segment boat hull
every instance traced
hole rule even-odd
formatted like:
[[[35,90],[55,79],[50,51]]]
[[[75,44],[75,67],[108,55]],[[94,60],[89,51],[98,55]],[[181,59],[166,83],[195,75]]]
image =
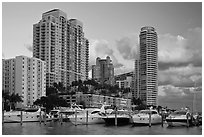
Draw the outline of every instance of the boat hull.
[[[137,116],[133,116],[132,120],[133,118],[133,124],[137,124],[148,125],[150,123],[149,118],[148,114],[147,116],[139,116],[135,115]],[[161,116],[157,116],[156,114],[156,116],[152,115],[151,117],[151,123],[152,125],[157,124],[161,124],[162,123],[162,119]]]
[[[101,118],[103,117],[93,117],[89,116],[88,118],[88,122],[87,119],[85,116],[81,117],[82,116],[77,116],[77,117],[76,119],[74,115],[70,117],[69,116],[69,121],[73,123],[73,124],[82,125],[89,124],[87,125],[92,124],[103,124],[106,122]]]
[[[42,115],[41,119],[40,117],[40,116],[38,112],[34,113],[29,113],[23,112],[22,117],[22,122],[39,122],[41,120],[41,121],[45,120],[44,115],[43,117],[43,112]],[[21,122],[21,116],[20,112],[15,112],[11,113],[8,113],[4,114],[4,123],[17,123]],[[48,115],[46,115],[46,120],[46,121],[50,121],[51,119],[52,118]]]
[[[117,125],[126,125],[130,123],[130,118],[128,117],[117,117]],[[104,120],[106,125],[115,125],[115,117],[105,117],[103,118]]]
[[[188,126],[187,119],[186,118],[184,119],[178,119],[180,118],[175,119],[171,119],[167,118],[166,120],[169,126]],[[189,124],[192,124],[192,122],[190,118],[189,120]]]

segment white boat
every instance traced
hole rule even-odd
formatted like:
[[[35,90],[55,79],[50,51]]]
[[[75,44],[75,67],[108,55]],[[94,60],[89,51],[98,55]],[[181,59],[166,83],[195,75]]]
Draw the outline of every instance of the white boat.
[[[45,116],[45,114],[43,110],[42,112],[40,108],[36,109],[37,108],[33,109],[35,108],[30,108],[28,109],[24,109],[26,110],[22,111],[22,122],[39,122],[41,120],[42,122]],[[10,123],[21,122],[21,111],[10,111],[8,112],[4,112],[4,122],[6,123]],[[46,121],[47,121],[51,120],[50,116],[46,114]],[[40,116],[41,113],[41,118]]]
[[[58,109],[54,109],[50,111],[49,115],[51,116],[52,120],[58,120],[60,115],[60,110]]]
[[[70,121],[74,124],[100,124],[105,123],[105,121],[103,119],[104,116],[106,116],[106,111],[105,109],[111,105],[103,105],[100,109],[96,108],[97,109],[88,109],[84,110],[79,113],[74,114],[68,117]],[[87,115],[87,111],[88,113],[88,118]]]
[[[68,108],[62,108],[61,107],[60,112],[66,115],[70,115],[75,113],[75,111],[80,112],[81,112],[85,109],[82,109],[82,105],[78,105],[74,103],[75,104],[73,104]]]
[[[180,110],[176,111],[168,115],[170,116],[166,117],[166,120],[169,126],[189,126],[189,124],[192,124],[192,118],[190,113],[188,112],[190,111],[183,110]]]
[[[151,124],[158,124],[162,123],[162,118],[157,111],[157,110],[152,109],[150,110],[143,110],[139,111],[139,113],[133,115],[132,118],[134,124],[145,124],[143,125],[149,124],[150,121],[151,121]],[[151,113],[151,120],[150,119],[149,121],[150,115]]]

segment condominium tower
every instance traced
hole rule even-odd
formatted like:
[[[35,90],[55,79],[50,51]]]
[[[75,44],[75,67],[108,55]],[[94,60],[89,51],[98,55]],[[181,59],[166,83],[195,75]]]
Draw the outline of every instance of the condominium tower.
[[[36,58],[32,58],[24,56],[17,56],[17,57],[10,59],[3,59],[2,64],[3,62],[2,85],[3,85],[2,89],[7,92],[12,93],[18,93],[22,98],[23,102],[18,104],[19,107],[33,105],[34,101],[42,96],[45,96],[46,90],[46,62]]]
[[[61,82],[63,83],[65,87],[71,84],[71,82],[79,79],[84,80],[88,78],[88,48],[89,44],[88,40],[84,37],[83,26],[82,22],[81,22],[76,19],[72,19],[68,20],[66,13],[58,9],[54,9],[49,11],[42,14],[42,19],[37,23],[33,25],[33,56],[42,60],[46,61],[47,65],[46,80],[46,86],[51,86],[55,81],[56,83]]]
[[[114,79],[114,68],[112,62],[112,61],[108,55],[106,58],[107,59],[102,59],[98,57],[97,57],[96,61],[96,65],[93,65],[92,68],[92,78],[96,80],[98,82],[102,84],[106,84],[104,83],[108,84],[113,85],[115,84]]]
[[[158,84],[158,53],[157,38],[157,34],[154,28],[152,27],[147,26],[142,28],[141,29],[139,37],[140,37],[139,59],[136,59],[135,64],[135,89],[133,95],[135,98],[140,97],[141,100],[147,105],[157,105]]]

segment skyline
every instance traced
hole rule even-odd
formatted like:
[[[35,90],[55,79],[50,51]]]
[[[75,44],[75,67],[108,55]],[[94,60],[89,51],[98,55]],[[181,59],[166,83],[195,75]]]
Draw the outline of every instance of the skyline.
[[[108,54],[113,61],[116,74],[132,71],[134,68],[134,60],[136,55],[139,38],[140,29],[144,26],[151,26],[155,27],[158,34],[158,45],[159,69],[158,73],[159,79],[159,104],[170,104],[174,107],[180,101],[180,105],[191,105],[193,94],[192,94],[194,85],[193,78],[196,79],[196,86],[199,90],[197,93],[198,102],[200,102],[202,98],[201,93],[202,87],[202,37],[202,3],[166,3],[140,3],[136,2],[132,3],[92,3],[85,2],[77,3],[70,2],[66,3],[22,3],[7,3],[3,2],[2,7],[2,58],[11,58],[19,55],[32,56],[32,25],[41,19],[41,14],[54,8],[58,8],[66,13],[69,19],[76,18],[83,22],[84,30],[86,36],[90,42],[90,48],[89,52],[90,58],[89,66],[95,64],[96,57],[105,58]],[[18,47],[11,51],[14,45]]]

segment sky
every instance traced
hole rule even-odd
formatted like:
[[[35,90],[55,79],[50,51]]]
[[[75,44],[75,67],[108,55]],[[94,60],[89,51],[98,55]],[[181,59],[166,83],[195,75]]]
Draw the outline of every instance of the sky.
[[[162,3],[156,2],[151,3],[149,2],[142,3],[136,2],[127,3],[123,2],[78,2],[76,3],[72,2],[62,3],[64,2],[49,3],[45,2],[31,3],[19,2],[15,3],[11,2],[7,3],[3,1],[2,8],[2,58],[12,58],[19,55],[32,56],[32,29],[33,24],[38,23],[41,18],[43,13],[52,9],[57,8],[67,13],[67,18],[70,19],[74,18],[80,20],[83,24],[85,36],[90,41],[89,50],[89,66],[95,64],[95,59],[98,57],[105,58],[106,56],[110,56],[113,62],[115,69],[115,75],[133,71],[134,67],[134,61],[137,54],[137,49],[139,45],[139,37],[140,29],[144,26],[152,26],[155,28],[158,35],[158,61],[159,63],[158,78],[159,83],[158,100],[159,105],[166,106],[173,108],[179,108],[187,106],[192,107],[193,98],[196,98],[196,109],[201,111],[202,105],[202,3],[197,2],[193,3],[166,2]]]

